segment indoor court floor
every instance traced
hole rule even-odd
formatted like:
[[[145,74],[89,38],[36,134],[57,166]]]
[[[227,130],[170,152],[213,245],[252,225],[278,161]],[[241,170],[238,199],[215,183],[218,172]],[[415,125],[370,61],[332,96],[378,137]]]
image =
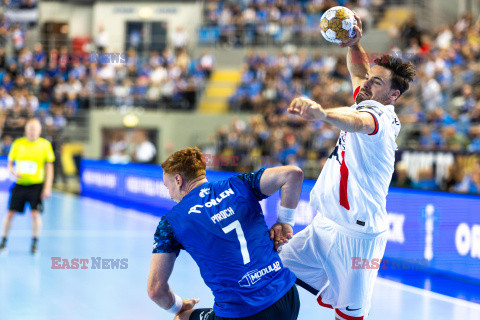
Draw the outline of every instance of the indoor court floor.
[[[154,304],[147,295],[147,281],[154,233],[160,217],[133,210],[119,207],[107,202],[55,192],[45,206],[42,236],[39,243],[40,254],[31,257],[29,250],[31,239],[31,219],[29,214],[15,217],[8,244],[8,252],[0,255],[0,320],[145,320],[172,319],[173,317]],[[368,319],[375,320],[480,320],[480,304],[452,297],[385,279],[379,277],[375,287],[371,312]],[[201,278],[197,267],[187,253],[181,252],[169,282],[175,292],[184,298],[200,298],[199,307],[210,307],[213,303],[213,297]],[[301,303],[299,320],[334,319],[333,311],[318,306],[313,295],[299,288]],[[52,269],[52,258],[59,257],[63,259],[89,259],[88,269]],[[124,269],[92,269],[92,256],[96,259],[124,259]],[[8,194],[0,192],[0,219],[4,218]],[[476,285],[469,291],[476,290],[479,295],[480,287]]]

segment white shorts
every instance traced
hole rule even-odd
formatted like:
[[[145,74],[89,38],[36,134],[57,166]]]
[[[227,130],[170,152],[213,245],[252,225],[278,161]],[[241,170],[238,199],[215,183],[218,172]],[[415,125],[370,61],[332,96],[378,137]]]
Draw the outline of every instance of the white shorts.
[[[349,230],[324,217],[317,216],[311,224],[292,238],[289,242],[281,247],[280,256],[285,267],[289,268],[299,279],[319,291],[318,301],[321,306],[335,309],[338,319],[353,320],[367,319],[370,308],[374,283],[378,273],[378,268],[372,263],[372,259],[380,263],[383,256],[387,240],[387,232],[376,234],[367,234]]]

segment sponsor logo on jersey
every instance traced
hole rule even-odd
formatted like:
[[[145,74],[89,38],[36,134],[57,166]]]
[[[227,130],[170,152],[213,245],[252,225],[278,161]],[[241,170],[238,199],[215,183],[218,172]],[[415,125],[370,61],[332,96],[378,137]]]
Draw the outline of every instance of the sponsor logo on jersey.
[[[202,311],[200,315],[200,320],[205,320],[210,319],[211,314],[213,313],[213,308],[212,310],[206,311]]]
[[[244,275],[240,281],[238,281],[239,285],[242,287],[249,287],[253,285],[259,281],[264,276],[273,272],[277,272],[282,269],[279,261],[275,261],[274,263],[260,270],[257,269],[250,271]]]
[[[234,191],[230,188],[226,190],[219,194],[219,196],[213,199],[208,200],[203,207],[203,205],[195,205],[190,208],[188,212],[188,214],[193,213],[200,213],[202,212],[198,209],[204,207],[204,206],[208,208],[213,206],[217,206],[219,204],[226,198],[234,194]],[[202,191],[204,190],[208,190],[208,192],[203,192],[203,197],[204,197],[211,192],[207,188],[203,189],[202,189],[200,194],[198,195],[202,198]]]
[[[204,198],[206,195],[210,194],[210,189],[208,188],[204,188],[200,190],[199,196],[202,198]]]
[[[211,219],[214,223],[219,222],[235,214],[234,210],[230,207],[226,208],[228,209],[223,210],[216,214],[211,217]]]
[[[193,213],[201,213],[201,211],[196,208],[203,208],[203,205],[195,205],[189,209],[188,214]]]
[[[205,203],[205,207],[210,208],[208,207],[216,206],[222,202],[223,200],[224,199],[234,194],[234,191],[230,188],[220,193],[220,195],[219,196],[213,199],[211,199]]]

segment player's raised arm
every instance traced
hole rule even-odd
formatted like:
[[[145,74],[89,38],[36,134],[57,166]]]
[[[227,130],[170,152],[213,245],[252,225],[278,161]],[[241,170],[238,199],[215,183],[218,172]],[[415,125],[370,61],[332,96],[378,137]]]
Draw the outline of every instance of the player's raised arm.
[[[361,20],[355,12],[354,16],[357,21],[357,26],[354,27],[356,33],[355,37],[346,43],[341,45],[341,47],[347,47],[347,67],[349,71],[351,77],[353,90],[359,87],[366,77],[366,75],[370,69],[370,67],[367,54],[361,45],[360,40],[362,36],[362,24]]]

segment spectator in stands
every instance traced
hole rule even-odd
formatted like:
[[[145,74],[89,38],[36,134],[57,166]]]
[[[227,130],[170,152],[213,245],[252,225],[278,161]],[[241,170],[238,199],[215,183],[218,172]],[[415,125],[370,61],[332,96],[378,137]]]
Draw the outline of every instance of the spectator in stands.
[[[104,52],[105,50],[108,46],[109,42],[109,38],[108,34],[103,25],[100,25],[98,28],[98,32],[95,37],[95,44],[99,52]]]
[[[407,167],[405,162],[400,161],[396,163],[396,165],[395,174],[393,178],[392,185],[399,187],[408,188],[412,187],[412,181],[408,174]]]
[[[459,192],[476,194],[480,194],[480,161],[477,160],[473,165],[469,174],[465,175],[465,176],[461,182],[455,187],[455,191]]]
[[[412,185],[414,188],[428,190],[437,190],[438,188],[434,175],[433,168],[429,167],[427,168],[423,168],[418,171],[418,178],[417,180],[412,182]]]
[[[132,141],[135,145],[135,152],[133,158],[134,162],[145,163],[154,163],[156,158],[156,153],[157,153],[155,145],[150,141],[148,139],[147,132],[143,130],[138,130],[134,132]]]
[[[25,42],[25,33],[22,29],[19,24],[16,24],[12,29],[11,34],[12,40],[14,47],[16,57],[23,48],[24,48]]]
[[[419,42],[420,44],[421,32],[416,22],[416,16],[413,16],[409,18],[409,19],[401,28],[400,34],[401,36],[402,41],[401,45],[404,50],[408,45],[412,44],[412,40],[416,40],[417,45]]]
[[[0,14],[0,47],[3,49],[5,46],[10,33],[9,30],[10,27],[8,22],[6,18],[3,14]]]
[[[4,134],[2,137],[0,144],[0,155],[4,155],[2,156],[8,155],[13,142],[13,139],[11,135],[9,134]]]
[[[174,32],[172,32],[170,40],[171,41],[174,52],[178,54],[179,51],[187,48],[188,42],[188,33],[183,26],[177,26]]]

